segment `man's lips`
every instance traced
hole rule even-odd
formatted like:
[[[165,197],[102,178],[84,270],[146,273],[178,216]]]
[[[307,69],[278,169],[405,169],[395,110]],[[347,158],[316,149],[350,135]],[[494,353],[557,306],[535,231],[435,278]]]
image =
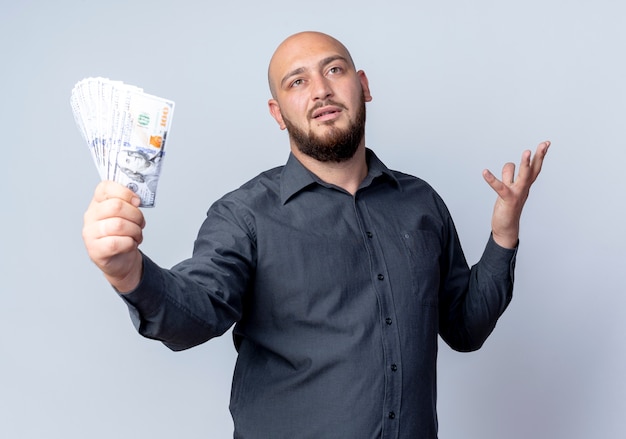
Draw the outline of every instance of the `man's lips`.
[[[317,109],[313,111],[312,116],[313,119],[326,118],[329,116],[333,116],[342,111],[342,108],[338,106],[324,106],[324,107]]]

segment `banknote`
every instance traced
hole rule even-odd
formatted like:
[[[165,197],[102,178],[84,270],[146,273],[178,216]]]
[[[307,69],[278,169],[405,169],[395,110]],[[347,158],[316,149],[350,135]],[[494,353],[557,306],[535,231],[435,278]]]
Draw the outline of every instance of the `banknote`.
[[[113,180],[131,189],[139,195],[142,207],[154,207],[156,192],[165,151],[166,140],[170,129],[175,105],[173,101],[145,93],[141,88],[105,78],[85,78],[77,83],[72,90],[70,102],[76,123],[89,148],[101,179]]]

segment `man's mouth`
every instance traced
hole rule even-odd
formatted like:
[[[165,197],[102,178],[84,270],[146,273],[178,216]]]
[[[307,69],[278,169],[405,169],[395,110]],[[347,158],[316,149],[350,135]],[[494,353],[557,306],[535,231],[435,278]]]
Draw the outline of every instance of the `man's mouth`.
[[[319,120],[325,120],[332,119],[338,115],[342,110],[339,106],[332,105],[328,106],[324,106],[313,111],[312,115],[312,119]]]

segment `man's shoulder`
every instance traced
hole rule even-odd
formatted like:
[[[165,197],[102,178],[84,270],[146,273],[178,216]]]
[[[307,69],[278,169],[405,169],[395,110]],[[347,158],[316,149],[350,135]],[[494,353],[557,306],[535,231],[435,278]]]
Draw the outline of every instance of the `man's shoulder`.
[[[424,191],[432,192],[436,193],[435,189],[428,182],[421,178],[411,174],[405,172],[392,169],[390,171],[394,176],[398,183],[402,189],[413,190],[418,189]]]
[[[443,199],[438,192],[430,183],[423,179],[412,174],[405,172],[392,169],[389,171],[394,177],[397,190],[386,191],[386,195],[391,203],[399,203],[405,206],[419,206],[420,210],[428,208],[443,214],[447,212],[447,208]]]
[[[246,182],[239,188],[232,192],[243,191],[251,191],[258,190],[261,188],[265,188],[269,186],[278,186],[280,181],[281,175],[286,165],[281,165],[267,170],[259,174]]]
[[[255,204],[258,202],[268,203],[271,199],[280,198],[280,185],[281,175],[285,165],[272,168],[261,173],[244,183],[240,187],[229,192],[222,196],[218,202],[230,202],[241,203],[247,205]]]
[[[392,180],[398,185],[400,189],[419,189],[434,192],[432,186],[424,180],[412,174],[387,167],[378,157],[373,150],[368,149],[367,153],[368,165],[370,168],[370,172],[375,176],[386,175],[388,180]]]

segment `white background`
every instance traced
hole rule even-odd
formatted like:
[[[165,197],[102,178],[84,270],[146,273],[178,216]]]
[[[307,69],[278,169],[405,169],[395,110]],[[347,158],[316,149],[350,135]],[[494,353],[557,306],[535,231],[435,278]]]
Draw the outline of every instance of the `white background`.
[[[176,108],[155,209],[145,210],[148,224],[142,249],[161,265],[170,266],[189,255],[198,228],[210,203],[264,170],[284,163],[288,153],[287,138],[268,114],[266,68],[275,47],[287,36],[300,30],[320,30],[336,36],[349,47],[358,67],[367,71],[374,100],[368,106],[367,143],[388,166],[425,178],[440,192],[453,214],[470,264],[476,262],[487,239],[494,194],[481,177],[483,167],[496,171],[546,138],[554,142],[524,212],[514,300],[485,346],[477,353],[458,354],[441,344],[439,363],[440,439],[625,438],[626,305],[624,207],[626,148],[626,5],[620,0],[432,1],[220,1],[0,1],[0,117],[2,132],[0,266],[0,438],[232,438],[232,422],[227,408],[235,352],[229,335],[182,353],[172,353],[159,343],[139,337],[132,326],[125,307],[87,257],[80,236],[83,215],[99,177],[75,125],[68,102],[72,86],[86,76],[103,76],[143,87],[147,92],[175,100]]]

